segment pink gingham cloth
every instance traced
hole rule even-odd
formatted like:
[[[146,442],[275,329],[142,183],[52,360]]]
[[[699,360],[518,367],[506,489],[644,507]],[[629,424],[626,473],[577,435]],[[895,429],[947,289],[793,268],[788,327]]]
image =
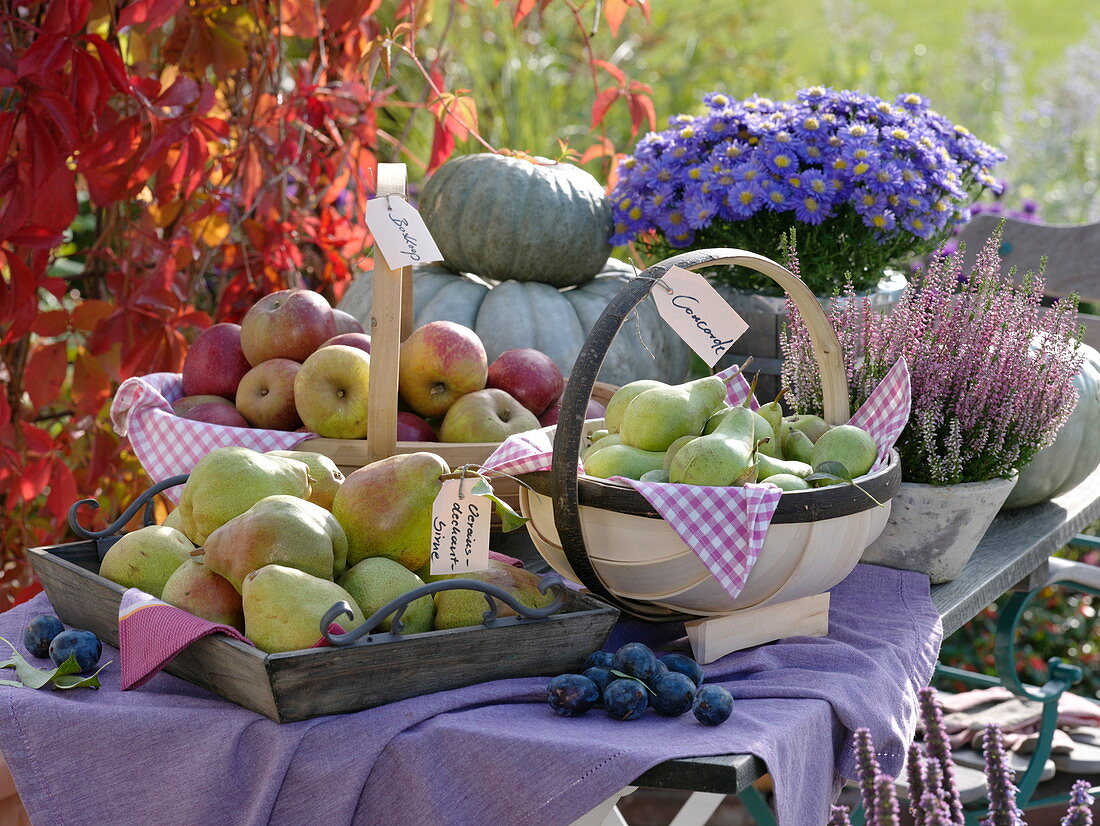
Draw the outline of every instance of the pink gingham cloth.
[[[173,413],[171,403],[182,396],[182,376],[176,373],[155,373],[147,376],[127,379],[119,388],[111,407],[111,420],[118,435],[128,437],[132,448],[148,475],[156,482],[180,474],[189,473],[198,461],[215,448],[230,446],[242,446],[261,452],[292,449],[303,441],[317,436],[308,432],[291,432],[210,424],[181,418]],[[164,492],[172,501],[178,503],[180,489],[174,488]]]
[[[685,544],[694,552],[732,598],[740,594],[758,557],[782,492],[777,486],[764,482],[735,487],[713,487],[644,482],[612,476],[615,481],[634,487],[669,524]],[[905,362],[899,359],[848,423],[867,429],[880,449],[876,469],[886,461],[908,418],[910,402],[909,374]],[[552,440],[547,429],[512,435],[483,463],[483,467],[513,475],[549,469],[552,462]],[[727,400],[736,406],[749,398],[749,407],[759,407],[751,397],[749,384],[734,367],[717,374],[727,382]]]

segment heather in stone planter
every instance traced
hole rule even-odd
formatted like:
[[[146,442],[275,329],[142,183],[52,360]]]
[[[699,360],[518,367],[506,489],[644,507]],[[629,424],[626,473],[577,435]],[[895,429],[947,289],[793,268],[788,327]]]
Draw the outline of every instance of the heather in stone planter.
[[[884,535],[869,548],[863,560],[929,573],[938,583],[955,577],[1008,495],[1017,472],[1052,441],[1078,401],[1073,381],[1081,365],[1075,301],[1066,299],[1049,308],[1042,307],[1043,279],[1030,273],[1019,285],[1002,269],[996,233],[981,251],[972,272],[963,272],[959,254],[934,254],[927,268],[915,276],[890,314],[880,314],[850,291],[828,313],[840,339],[855,410],[892,365],[904,357],[911,376],[912,404],[908,423],[897,444],[904,480]],[[808,333],[794,307],[783,341],[787,398],[800,412],[820,412],[820,383]],[[945,499],[941,486],[953,486],[948,499],[967,504],[950,517],[933,500]]]

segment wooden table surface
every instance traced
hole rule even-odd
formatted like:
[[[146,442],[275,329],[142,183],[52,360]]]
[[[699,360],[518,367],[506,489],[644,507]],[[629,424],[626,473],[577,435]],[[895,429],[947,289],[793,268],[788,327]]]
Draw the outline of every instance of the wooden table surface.
[[[1100,518],[1100,471],[1099,467],[1089,478],[1065,494],[1053,500],[1028,508],[999,514],[958,578],[952,582],[931,587],[931,596],[942,617],[945,638],[1006,592],[1037,575],[1045,575],[1046,562],[1052,553],[1062,547],[1075,535]],[[661,763],[640,776],[632,785],[735,795],[768,771],[763,761],[751,754],[730,754],[705,757],[682,758]]]

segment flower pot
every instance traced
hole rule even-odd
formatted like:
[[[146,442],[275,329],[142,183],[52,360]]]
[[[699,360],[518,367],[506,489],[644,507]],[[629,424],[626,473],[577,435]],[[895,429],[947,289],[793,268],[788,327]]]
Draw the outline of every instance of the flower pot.
[[[712,282],[718,292],[745,321],[750,327],[732,346],[733,352],[727,352],[714,367],[717,371],[742,362],[750,355],[754,359],[747,372],[751,374],[760,374],[755,395],[763,401],[775,398],[780,389],[783,360],[780,340],[787,320],[786,297],[774,297],[746,291],[725,284]],[[888,270],[871,295],[874,309],[884,312],[889,311],[897,302],[907,283],[905,275],[899,271]],[[818,296],[822,308],[828,310],[832,298]]]
[[[1017,481],[1018,475],[1010,478],[943,486],[904,482],[893,499],[890,517],[881,535],[862,553],[861,562],[929,574],[932,584],[949,582],[959,575]]]

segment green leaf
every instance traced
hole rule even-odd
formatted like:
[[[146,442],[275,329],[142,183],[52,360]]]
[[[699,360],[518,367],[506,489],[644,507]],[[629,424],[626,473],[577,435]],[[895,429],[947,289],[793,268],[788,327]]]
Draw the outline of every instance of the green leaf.
[[[852,475],[846,466],[842,463],[838,461],[823,461],[815,468],[815,472],[829,475],[843,481],[852,481]]]
[[[471,489],[470,494],[483,496],[493,502],[497,514],[501,521],[502,531],[509,532],[525,525],[529,520],[518,513],[506,502],[496,496],[489,480],[482,476],[476,475],[477,481]]]
[[[0,679],[0,685],[14,687],[25,687],[22,683],[18,681],[14,681],[10,680]]]
[[[74,655],[70,655],[62,664],[53,669],[38,669],[21,656],[13,644],[7,639],[0,637],[5,642],[13,649],[11,658],[0,664],[0,668],[14,668],[19,679],[19,684],[12,681],[0,681],[4,684],[19,685],[34,689],[40,689],[48,685],[61,688],[80,687],[99,687],[99,682],[96,676],[106,664],[89,677],[74,677],[80,670]]]
[[[615,669],[609,669],[611,673],[620,678],[632,680],[640,684],[650,693],[655,695],[657,693],[652,689],[641,679]]]
[[[76,674],[60,675],[56,677],[52,682],[53,688],[58,689],[85,688],[97,689],[102,686],[97,676],[113,661],[109,661],[98,668],[93,674],[86,676],[81,676]]]

